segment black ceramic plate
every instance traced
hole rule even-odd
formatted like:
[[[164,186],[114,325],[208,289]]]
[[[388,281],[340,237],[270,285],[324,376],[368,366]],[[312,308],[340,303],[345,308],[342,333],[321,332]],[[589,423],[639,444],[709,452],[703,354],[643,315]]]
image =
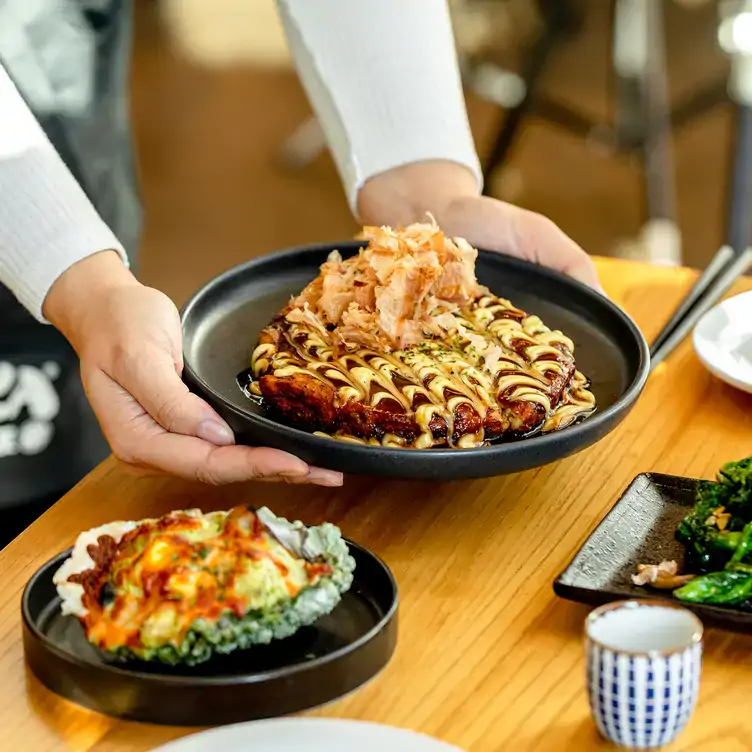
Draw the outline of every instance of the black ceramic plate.
[[[617,600],[636,598],[671,600],[693,610],[707,625],[745,633],[752,633],[752,612],[726,607],[689,604],[673,598],[670,593],[635,586],[631,579],[638,563],[658,563],[664,560],[675,560],[681,569],[684,563],[684,546],[673,537],[678,524],[694,504],[698,480],[659,474],[642,474],[636,477],[613,508],[587,540],[566,569],[553,584],[556,594],[566,599],[597,606]]]
[[[70,551],[64,552],[45,564],[28,582],[22,597],[23,641],[27,663],[34,674],[49,689],[74,702],[105,714],[145,722],[173,725],[216,725],[271,717],[302,711],[343,697],[374,677],[390,660],[397,640],[397,585],[385,564],[368,550],[347,541],[356,563],[354,584],[331,614],[286,639],[219,657],[193,668],[174,668],[143,663],[115,664],[87,642],[78,619],[60,614],[60,599],[51,578]]]
[[[243,394],[236,380],[237,374],[249,368],[259,332],[283,306],[317,275],[330,250],[337,247],[345,257],[356,252],[360,244],[351,242],[306,247],[268,255],[231,269],[208,283],[193,296],[182,310],[185,368],[183,377],[191,389],[209,402],[226,420],[242,443],[270,446],[292,452],[311,464],[361,475],[442,480],[494,476],[541,466],[572,454],[600,440],[620,423],[635,403],[647,378],[649,357],[646,342],[635,324],[620,308],[589,288],[548,269],[495,253],[480,251],[476,267],[479,281],[525,310],[537,315],[552,328],[559,328],[575,341],[578,367],[591,379],[599,410],[583,422],[557,432],[481,448],[416,450],[357,445],[317,436],[277,423]]]

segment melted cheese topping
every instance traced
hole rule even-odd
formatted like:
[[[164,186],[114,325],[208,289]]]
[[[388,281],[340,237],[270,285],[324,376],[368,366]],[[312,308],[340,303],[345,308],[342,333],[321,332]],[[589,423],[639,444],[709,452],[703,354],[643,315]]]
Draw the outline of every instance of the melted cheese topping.
[[[110,651],[126,646],[136,651],[152,649],[167,644],[178,645],[192,625],[199,619],[211,624],[227,613],[240,618],[250,611],[270,609],[294,597],[329,571],[328,564],[312,564],[288,551],[260,522],[253,512],[243,506],[233,510],[202,515],[195,512],[176,512],[160,519],[127,524],[129,529],[117,528],[117,541],[105,527],[89,533],[84,542],[90,567],[81,570],[82,557],[71,557],[56,575],[57,588],[75,587],[80,589],[79,608],[70,608],[82,620],[88,640],[102,649]]]
[[[449,444],[453,442],[455,416],[459,407],[466,406],[482,417],[490,409],[525,401],[539,405],[545,417],[535,430],[548,431],[561,429],[595,410],[595,399],[583,374],[576,370],[557,405],[550,402],[551,382],[566,375],[573,364],[574,342],[559,331],[551,331],[538,317],[525,314],[508,301],[487,294],[454,316],[444,339],[428,339],[416,346],[388,353],[360,347],[339,348],[330,333],[303,321],[273,325],[269,328],[282,335],[278,345],[267,342],[257,345],[252,358],[249,397],[262,397],[258,379],[268,373],[283,379],[303,372],[335,388],[337,408],[353,399],[387,411],[414,414],[421,433],[409,446],[424,449],[447,441],[436,438],[429,425],[435,416],[440,416],[446,424]],[[334,438],[359,443],[405,447],[409,444],[402,438],[387,433],[379,440],[338,434]],[[461,448],[484,445],[486,439],[483,430],[458,436],[455,445]]]

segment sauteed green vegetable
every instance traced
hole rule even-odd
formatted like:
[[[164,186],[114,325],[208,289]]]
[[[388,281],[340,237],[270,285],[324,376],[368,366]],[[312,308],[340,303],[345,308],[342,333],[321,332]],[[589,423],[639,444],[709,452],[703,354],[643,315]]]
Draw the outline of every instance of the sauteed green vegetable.
[[[659,565],[642,565],[633,579],[636,584],[672,590],[676,598],[685,602],[737,606],[752,600],[752,456],[742,460],[728,463],[721,468],[715,481],[703,481],[698,485],[696,503],[677,528],[676,537],[686,548],[684,575],[677,575],[675,562],[664,562]]]

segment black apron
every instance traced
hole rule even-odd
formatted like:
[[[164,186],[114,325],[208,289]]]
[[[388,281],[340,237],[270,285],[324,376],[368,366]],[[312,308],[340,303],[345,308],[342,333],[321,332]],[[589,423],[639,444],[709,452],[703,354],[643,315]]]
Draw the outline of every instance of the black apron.
[[[0,59],[61,156],[98,211],[128,250],[133,269],[141,224],[141,211],[132,159],[129,116],[129,65],[132,25],[132,0],[0,0]],[[75,352],[53,326],[38,323],[4,286],[0,285],[0,509],[27,505],[63,494],[108,455],[109,449],[83,391]]]

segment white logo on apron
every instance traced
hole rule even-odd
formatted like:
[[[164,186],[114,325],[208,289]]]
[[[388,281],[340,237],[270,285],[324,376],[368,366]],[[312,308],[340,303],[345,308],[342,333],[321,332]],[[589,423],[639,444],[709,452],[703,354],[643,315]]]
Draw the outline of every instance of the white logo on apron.
[[[0,361],[0,458],[22,455],[35,455],[41,453],[49,446],[54,434],[54,421],[60,410],[60,400],[53,383],[60,374],[60,366],[54,362],[47,362],[40,368],[29,365],[15,366],[8,362]]]

